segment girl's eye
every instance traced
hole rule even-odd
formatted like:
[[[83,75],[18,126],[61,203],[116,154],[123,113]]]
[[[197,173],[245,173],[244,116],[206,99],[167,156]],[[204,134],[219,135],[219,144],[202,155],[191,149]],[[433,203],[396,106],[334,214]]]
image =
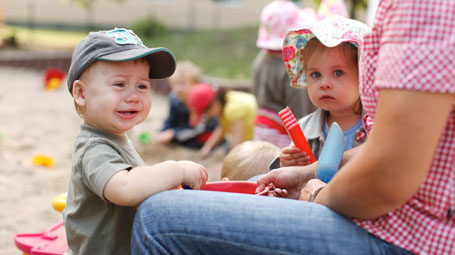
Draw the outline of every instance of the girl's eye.
[[[114,86],[121,87],[125,86],[124,85],[124,83],[122,82],[121,82],[114,83]]]
[[[314,72],[310,74],[311,77],[316,78],[320,78],[322,76],[321,73],[317,72]]]
[[[334,74],[336,77],[342,76],[344,72],[341,70],[336,70],[335,69]]]

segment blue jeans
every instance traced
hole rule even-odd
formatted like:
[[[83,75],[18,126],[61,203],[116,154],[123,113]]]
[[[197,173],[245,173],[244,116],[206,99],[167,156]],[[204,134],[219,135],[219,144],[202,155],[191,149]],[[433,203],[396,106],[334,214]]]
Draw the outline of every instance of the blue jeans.
[[[219,192],[188,190],[173,190],[157,194],[144,201],[139,207],[135,219],[132,236],[132,254],[243,254],[338,254],[360,255],[373,254],[411,254],[411,253],[381,240],[362,229],[345,217],[338,214],[326,207],[318,204],[288,199]]]

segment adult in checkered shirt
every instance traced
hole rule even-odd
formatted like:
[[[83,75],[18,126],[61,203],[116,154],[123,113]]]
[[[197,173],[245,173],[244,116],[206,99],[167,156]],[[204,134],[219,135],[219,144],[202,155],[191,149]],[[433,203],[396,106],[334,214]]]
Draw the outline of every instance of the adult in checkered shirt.
[[[307,183],[308,178],[314,178],[314,166],[281,168],[272,172],[258,180],[258,192],[271,182],[288,192],[288,198],[308,200],[315,190],[320,190],[312,203],[280,198],[259,197],[228,193],[192,191],[187,192],[167,191],[154,196],[143,203],[136,215],[133,237],[133,247],[143,244],[142,248],[153,252],[160,249],[175,254],[187,253],[200,254],[416,254],[455,254],[455,13],[455,0],[382,0],[379,5],[372,31],[366,36],[361,63],[361,96],[366,115],[364,125],[370,133],[367,142],[344,155],[342,168],[326,186],[313,179]]]

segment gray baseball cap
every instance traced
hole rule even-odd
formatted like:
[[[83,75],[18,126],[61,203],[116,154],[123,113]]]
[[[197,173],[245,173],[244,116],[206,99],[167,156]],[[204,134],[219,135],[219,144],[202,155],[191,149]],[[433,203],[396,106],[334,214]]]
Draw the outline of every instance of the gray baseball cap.
[[[160,47],[158,48],[149,48],[144,45],[138,36],[133,33],[133,31],[123,28],[116,28],[111,30],[92,32],[77,45],[72,55],[72,60],[67,79],[67,83],[69,91],[72,95],[72,87],[75,80],[79,79],[81,75],[91,64],[97,60],[116,62],[123,62],[138,59],[146,56],[150,65],[149,79],[162,79],[168,77],[174,73],[176,65],[174,55],[169,49]]]

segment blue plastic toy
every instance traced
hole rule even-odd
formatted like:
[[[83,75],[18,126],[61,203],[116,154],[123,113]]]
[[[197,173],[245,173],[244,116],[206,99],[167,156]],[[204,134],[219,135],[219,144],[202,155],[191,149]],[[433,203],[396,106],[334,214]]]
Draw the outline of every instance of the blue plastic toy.
[[[339,168],[344,149],[345,142],[343,132],[339,125],[335,122],[333,122],[330,129],[326,139],[321,153],[318,160],[316,171],[316,177],[326,183],[328,183],[333,177]]]

